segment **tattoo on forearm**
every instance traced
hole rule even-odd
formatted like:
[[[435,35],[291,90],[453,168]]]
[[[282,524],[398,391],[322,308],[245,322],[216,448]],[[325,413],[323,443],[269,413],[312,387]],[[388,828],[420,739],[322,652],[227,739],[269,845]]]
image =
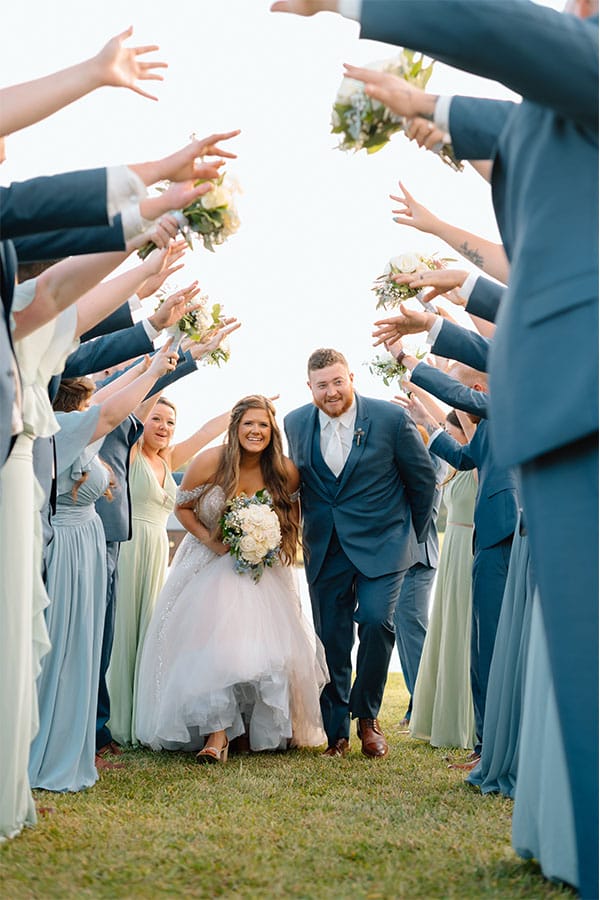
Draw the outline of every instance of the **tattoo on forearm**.
[[[458,248],[459,252],[466,258],[479,268],[482,268],[484,263],[484,258],[476,248],[470,248],[467,242],[465,240]]]

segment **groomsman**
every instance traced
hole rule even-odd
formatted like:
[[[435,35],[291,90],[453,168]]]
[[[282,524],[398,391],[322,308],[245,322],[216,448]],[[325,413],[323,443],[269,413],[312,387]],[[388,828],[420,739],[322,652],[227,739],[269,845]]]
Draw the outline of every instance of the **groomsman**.
[[[598,150],[598,16],[580,19],[525,0],[339,0],[277,0],[272,9],[309,15],[322,10],[339,11],[361,21],[361,37],[414,48],[453,66],[501,82],[522,96],[497,136],[492,174],[493,205],[512,270],[490,358],[490,421],[494,451],[499,464],[519,467],[521,493],[541,604],[572,793],[579,869],[579,889],[584,897],[598,897],[598,419]],[[456,155],[466,159],[489,159],[489,129],[473,127],[473,97],[442,98],[419,91],[388,75],[349,67],[348,74],[367,83],[367,93],[399,115],[435,117],[436,124],[449,132]],[[561,379],[548,378],[548,365],[558,352],[563,360],[577,360]]]
[[[331,679],[320,699],[328,745],[324,756],[341,758],[349,750],[350,718],[357,718],[362,754],[372,758],[385,757],[389,750],[378,719],[394,637],[393,614],[406,571],[418,561],[417,541],[425,540],[431,516],[436,477],[426,448],[411,418],[395,404],[360,396],[354,392],[353,376],[343,355],[332,348],[313,351],[308,362],[308,384],[314,401],[292,412],[284,420],[291,457],[300,471],[305,564],[316,631],[323,642]],[[351,688],[351,653],[357,622],[359,643],[355,681]]]

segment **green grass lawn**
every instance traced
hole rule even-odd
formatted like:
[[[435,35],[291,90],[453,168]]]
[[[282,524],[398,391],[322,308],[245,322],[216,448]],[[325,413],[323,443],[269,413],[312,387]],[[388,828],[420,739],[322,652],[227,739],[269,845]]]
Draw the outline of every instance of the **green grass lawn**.
[[[444,752],[400,734],[396,725],[404,710],[407,697],[401,675],[390,675],[380,719],[391,746],[387,760],[368,760],[360,755],[360,741],[353,735],[351,753],[344,759],[323,759],[316,750],[232,757],[226,765],[199,767],[190,755],[128,751],[125,770],[104,773],[95,788],[74,795],[36,792],[39,803],[55,808],[36,827],[0,847],[0,896],[5,900],[32,898],[152,898],[156,897],[301,898],[504,898],[573,897],[571,890],[543,881],[536,865],[517,858],[510,847],[511,802],[492,794],[484,797],[464,784],[464,773],[447,769]]]

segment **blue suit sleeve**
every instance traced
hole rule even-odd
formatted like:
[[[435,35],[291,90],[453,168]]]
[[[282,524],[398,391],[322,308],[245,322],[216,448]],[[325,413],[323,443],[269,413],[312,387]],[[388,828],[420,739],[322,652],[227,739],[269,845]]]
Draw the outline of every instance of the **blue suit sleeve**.
[[[487,321],[495,322],[499,307],[506,292],[506,288],[499,284],[481,276],[480,276],[475,283],[466,307],[466,311]]]
[[[494,157],[499,137],[511,113],[517,104],[507,101],[455,96],[451,99],[449,125],[454,152],[460,159],[490,159]]]
[[[3,239],[63,228],[84,227],[109,224],[107,209],[107,179],[106,168],[39,177],[0,188],[0,206],[2,210],[1,231]]]
[[[13,241],[20,262],[33,262],[63,259],[65,256],[124,250],[126,245],[120,213],[114,217],[112,225],[89,227],[81,227],[55,230],[16,238]]]
[[[598,120],[598,22],[583,20],[525,0],[393,0],[363,0],[361,15],[361,37],[413,48],[457,68],[500,82],[526,99],[550,108],[562,116],[594,129]]]
[[[438,369],[425,363],[419,363],[414,369],[411,376],[411,381],[449,405],[482,418],[487,418],[488,402],[488,397],[487,393],[468,388]]]
[[[487,371],[490,341],[482,335],[445,320],[439,333],[432,347],[432,352],[437,355],[462,362],[480,371]]]
[[[80,339],[82,343],[99,336],[113,333],[133,326],[133,321],[129,304],[126,302],[109,316],[104,319],[91,329],[83,334]]]
[[[68,357],[62,377],[67,378],[87,375],[118,364],[124,361],[153,351],[154,347],[141,323],[137,323],[133,327],[110,334],[101,336],[84,343]]]
[[[147,395],[145,399],[147,399],[166,390],[169,386],[187,375],[197,371],[197,363],[192,357],[189,352],[183,353],[179,352],[179,359],[176,368],[171,372],[159,378]]]
[[[396,440],[396,465],[404,483],[411,512],[413,526],[418,542],[423,542],[426,538],[432,514],[436,487],[436,476],[429,452],[410,417],[406,414],[399,423]]]
[[[470,444],[462,445],[445,432],[440,432],[430,444],[429,447],[430,451],[444,459],[457,470],[471,470],[476,468],[476,463],[470,452]]]

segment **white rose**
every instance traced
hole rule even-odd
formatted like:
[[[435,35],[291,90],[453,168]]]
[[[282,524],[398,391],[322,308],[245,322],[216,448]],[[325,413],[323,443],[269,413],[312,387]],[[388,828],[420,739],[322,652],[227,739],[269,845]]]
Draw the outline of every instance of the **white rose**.
[[[424,272],[428,272],[429,268],[424,262],[420,260],[417,265],[415,271],[418,273]]]
[[[201,201],[202,207],[208,210],[223,206],[228,206],[231,201],[231,193],[222,185],[215,185],[208,193],[202,196]]]
[[[408,274],[416,271],[416,268],[419,263],[419,256],[414,253],[406,253],[401,255],[394,257],[389,261],[385,274],[387,274],[395,269],[401,273]]]

